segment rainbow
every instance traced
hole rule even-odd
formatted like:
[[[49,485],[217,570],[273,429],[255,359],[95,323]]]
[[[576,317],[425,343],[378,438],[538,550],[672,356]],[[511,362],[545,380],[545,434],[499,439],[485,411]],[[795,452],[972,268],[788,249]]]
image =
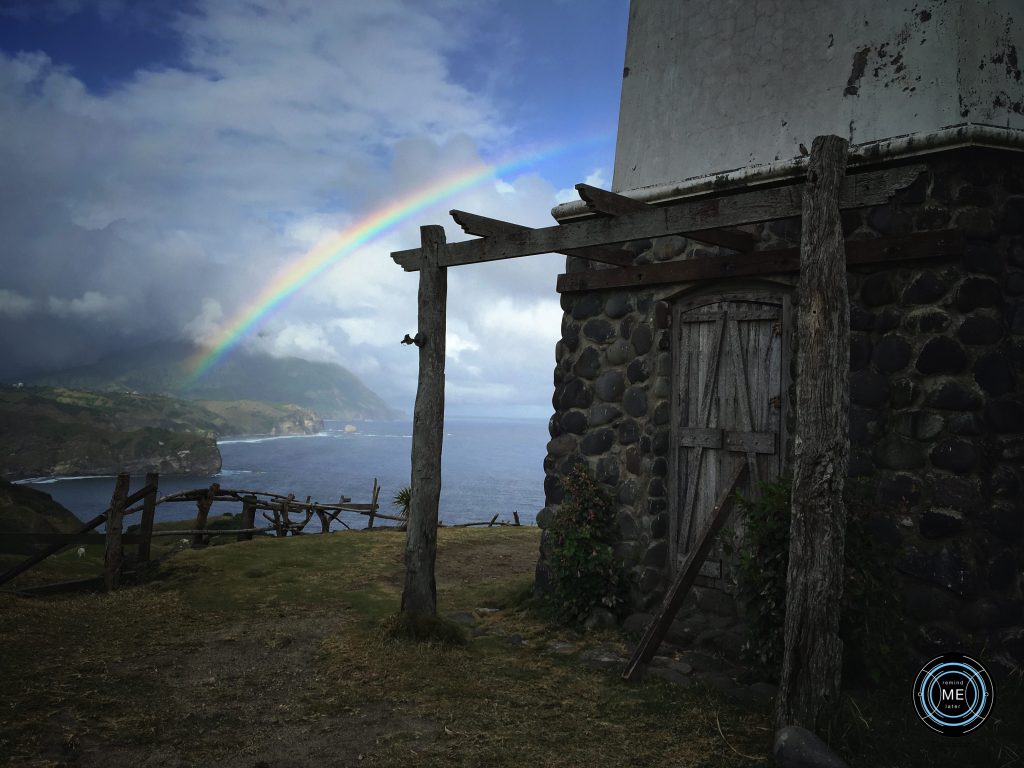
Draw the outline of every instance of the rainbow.
[[[327,238],[279,271],[258,293],[254,299],[241,309],[224,325],[211,345],[198,352],[187,362],[185,388],[193,385],[240,343],[251,334],[277,309],[289,298],[348,254],[382,236],[412,216],[427,208],[490,179],[519,170],[568,151],[575,151],[609,140],[615,132],[604,132],[580,140],[543,146],[493,165],[479,163],[413,191],[387,205],[372,212],[343,230]]]

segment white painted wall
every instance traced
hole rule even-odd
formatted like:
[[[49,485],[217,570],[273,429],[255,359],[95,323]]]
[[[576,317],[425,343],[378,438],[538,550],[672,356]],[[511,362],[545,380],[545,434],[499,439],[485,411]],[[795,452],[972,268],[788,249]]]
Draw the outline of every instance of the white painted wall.
[[[613,187],[617,191],[679,182],[689,178],[791,159],[818,134],[835,133],[859,144],[910,134],[927,134],[966,122],[1024,132],[1024,0],[651,0],[632,0],[622,93]]]

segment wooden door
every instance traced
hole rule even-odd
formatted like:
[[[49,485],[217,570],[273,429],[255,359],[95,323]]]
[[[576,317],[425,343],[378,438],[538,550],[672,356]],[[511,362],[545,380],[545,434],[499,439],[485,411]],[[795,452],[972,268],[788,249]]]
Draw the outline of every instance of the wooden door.
[[[707,524],[724,479],[732,475],[737,462],[748,462],[749,468],[743,494],[749,498],[756,494],[760,482],[777,478],[781,472],[785,441],[786,375],[789,304],[787,296],[762,293],[729,293],[678,302],[673,313],[675,377],[675,393],[673,415],[673,470],[670,548],[673,569],[681,563]],[[723,561],[721,544],[717,544],[702,568],[699,583],[732,592],[729,563]],[[741,534],[738,518],[726,525]]]

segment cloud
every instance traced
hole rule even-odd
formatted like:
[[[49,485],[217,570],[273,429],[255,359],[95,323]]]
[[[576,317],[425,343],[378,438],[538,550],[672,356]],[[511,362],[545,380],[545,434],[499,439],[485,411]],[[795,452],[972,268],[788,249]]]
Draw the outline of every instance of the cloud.
[[[605,169],[598,168],[593,171],[584,179],[584,183],[591,186],[605,189],[608,182]],[[564,188],[558,190],[555,196],[555,200],[558,204],[579,200],[579,194],[575,188]]]
[[[200,0],[184,11],[158,17],[181,42],[181,61],[144,66],[102,94],[90,91],[71,68],[36,50],[0,55],[0,168],[0,231],[4,235],[0,343],[9,351],[10,376],[83,363],[163,335],[209,342],[270,286],[284,286],[294,264],[327,236],[368,221],[372,213],[513,146],[512,124],[492,100],[451,70],[451,61],[474,45],[474,26],[486,23],[491,4],[448,0],[382,0],[372,3],[323,3],[312,0]],[[557,189],[540,175],[525,173],[487,181],[430,205],[341,257],[271,312],[249,344],[275,354],[334,360],[350,366],[395,405],[410,410],[415,388],[417,354],[398,340],[416,331],[417,275],[401,271],[389,258],[390,251],[417,246],[420,224],[443,223],[450,241],[466,237],[446,214],[453,207],[531,226],[548,226]],[[542,256],[449,270],[449,403],[546,402],[550,396],[551,369],[560,316],[553,284],[565,258]],[[66,17],[93,5],[70,0],[54,7]],[[128,12],[128,3],[100,3],[107,17]],[[604,184],[599,170],[587,182]]]
[[[19,318],[24,317],[31,313],[35,308],[34,303],[31,299],[16,292],[5,289],[0,289],[0,315],[4,315],[10,318]]]
[[[70,299],[63,299],[56,297],[50,297],[47,303],[49,312],[57,317],[64,318],[95,318],[113,315],[122,312],[126,305],[126,301],[121,297],[109,297],[97,291],[86,291],[81,297]]]
[[[197,315],[186,322],[182,329],[187,339],[204,346],[213,346],[218,339],[224,318],[224,312],[220,302],[213,298],[208,297],[203,299],[201,311]]]

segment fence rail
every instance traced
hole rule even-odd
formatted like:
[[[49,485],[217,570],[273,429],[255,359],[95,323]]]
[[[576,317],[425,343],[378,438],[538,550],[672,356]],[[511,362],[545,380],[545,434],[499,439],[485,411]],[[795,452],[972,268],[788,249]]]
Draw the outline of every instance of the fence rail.
[[[189,539],[193,548],[205,547],[213,536],[235,535],[238,541],[251,540],[254,534],[273,534],[277,537],[301,534],[315,515],[320,523],[322,534],[328,533],[335,522],[347,529],[353,528],[339,517],[344,512],[366,517],[366,529],[372,529],[377,519],[405,524],[406,516],[386,514],[379,511],[380,486],[374,478],[370,503],[353,503],[350,497],[342,495],[337,503],[320,503],[307,496],[303,502],[294,496],[262,491],[221,488],[219,484],[158,497],[159,474],[148,473],[142,488],[129,495],[130,474],[121,472],[117,478],[110,506],[101,514],[84,523],[78,531],[71,533],[16,533],[0,532],[0,538],[44,544],[44,548],[0,575],[0,585],[5,584],[49,557],[71,546],[101,543],[105,545],[103,584],[109,592],[119,585],[123,570],[125,544],[137,546],[137,564],[144,565],[150,561],[152,538],[175,536]],[[169,503],[194,503],[198,509],[192,528],[157,531],[153,530],[156,506]],[[207,524],[210,508],[217,502],[240,503],[242,507],[238,529],[211,528]],[[499,522],[496,515],[489,521],[458,524],[451,527],[520,525],[518,512],[514,512],[514,523]],[[124,532],[124,517],[142,512],[138,530]],[[255,518],[257,510],[270,526],[258,527]],[[96,528],[106,523],[106,533],[92,533]]]

